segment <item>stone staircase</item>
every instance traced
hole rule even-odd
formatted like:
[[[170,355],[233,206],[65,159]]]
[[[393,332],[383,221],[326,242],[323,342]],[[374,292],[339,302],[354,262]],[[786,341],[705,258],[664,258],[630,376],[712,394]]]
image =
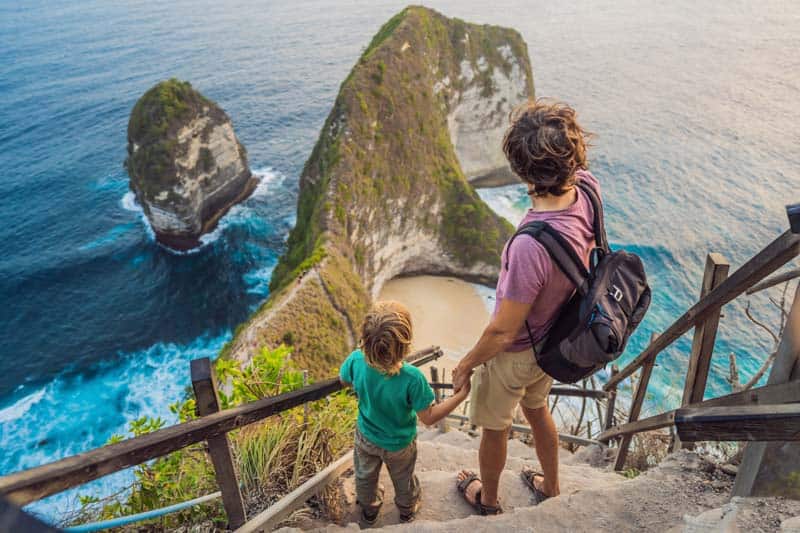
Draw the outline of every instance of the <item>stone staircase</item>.
[[[659,531],[779,531],[782,522],[790,528],[789,518],[800,515],[800,502],[778,499],[729,499],[733,477],[694,453],[684,451],[671,455],[658,466],[632,479],[627,479],[609,469],[606,454],[600,447],[589,447],[572,454],[563,449],[560,469],[562,494],[537,506],[533,505],[531,494],[518,475],[523,465],[538,466],[533,449],[517,439],[509,442],[509,457],[501,482],[500,496],[506,514],[495,517],[478,517],[455,489],[456,471],[461,468],[477,469],[478,439],[456,429],[446,433],[427,428],[419,434],[417,473],[423,488],[423,504],[416,521],[410,524],[400,524],[393,500],[394,495],[388,473],[383,469],[381,480],[385,488],[385,502],[374,530],[411,532],[434,531],[463,533],[469,531]],[[358,531],[359,509],[355,502],[354,480],[351,473],[341,479],[342,511],[338,525],[311,520],[301,524],[302,528],[284,528],[283,532],[307,530],[326,532]]]

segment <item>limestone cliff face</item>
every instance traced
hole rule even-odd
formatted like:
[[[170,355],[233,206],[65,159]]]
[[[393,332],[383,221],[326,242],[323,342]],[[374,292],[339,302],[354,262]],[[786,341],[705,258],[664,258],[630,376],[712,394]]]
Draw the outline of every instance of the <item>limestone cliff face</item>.
[[[149,220],[159,242],[171,248],[184,250],[199,246],[201,235],[212,230],[231,206],[249,196],[258,183],[249,170],[245,149],[235,135],[231,121],[221,108],[192,88],[189,83],[172,79],[155,85],[139,99],[132,110],[128,128],[128,155],[126,165],[130,178],[130,185]]]
[[[384,283],[395,276],[420,273],[449,275],[484,283],[496,281],[501,248],[513,229],[480,199],[467,178],[489,176],[505,167],[499,145],[510,107],[534,95],[526,44],[515,30],[470,24],[421,7],[410,7],[395,16],[381,28],[343,84],[314,149],[301,174],[296,228],[290,234],[287,250],[273,273],[270,300],[241,328],[226,352],[244,360],[260,345],[287,342],[295,345],[295,353],[304,367],[326,372],[352,349],[363,314]]]
[[[520,37],[509,32],[506,43],[488,50],[477,58],[463,58],[459,65],[458,77],[455,81],[446,74],[434,87],[434,92],[442,93],[448,103],[447,122],[451,140],[465,177],[475,186],[499,186],[518,182],[518,178],[513,174],[502,152],[502,140],[508,125],[508,118],[512,109],[534,97],[533,80],[526,48]],[[479,38],[464,31],[465,47],[470,39]]]

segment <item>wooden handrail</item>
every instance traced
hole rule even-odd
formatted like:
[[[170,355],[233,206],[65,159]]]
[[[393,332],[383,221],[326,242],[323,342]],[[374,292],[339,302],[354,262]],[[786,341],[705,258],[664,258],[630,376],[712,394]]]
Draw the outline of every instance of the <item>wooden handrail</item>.
[[[601,390],[587,389],[555,385],[551,387],[549,395],[554,396],[560,396],[583,397],[597,399],[605,399],[610,395],[606,392]],[[453,389],[453,383],[440,383],[436,382],[429,385],[435,390],[449,390]]]
[[[715,398],[687,406],[683,409],[706,409],[722,407],[739,407],[773,405],[788,403],[800,403],[800,381],[794,381],[780,384],[768,385]],[[597,436],[597,441],[607,442],[613,438],[666,427],[672,424],[679,409],[613,427]]]
[[[332,378],[301,389],[248,403],[114,444],[108,445],[37,467],[0,477],[0,493],[16,504],[21,506],[104,476],[164,455],[266,418],[305,403],[318,400],[340,390],[342,386],[338,378]],[[413,354],[408,360],[417,366],[441,356],[442,352],[437,346]]]
[[[800,235],[787,231],[754,256],[704,298],[691,307],[630,363],[604,385],[604,390],[609,391],[643,365],[648,358],[656,356],[695,325],[760,281],[800,253]]]
[[[746,295],[751,295],[779,284],[790,281],[793,279],[800,277],[800,268],[796,268],[776,275],[768,278],[755,285],[746,291]]]
[[[676,432],[682,441],[795,441],[800,440],[800,405],[794,404],[708,407],[690,407],[678,409],[675,415]]]

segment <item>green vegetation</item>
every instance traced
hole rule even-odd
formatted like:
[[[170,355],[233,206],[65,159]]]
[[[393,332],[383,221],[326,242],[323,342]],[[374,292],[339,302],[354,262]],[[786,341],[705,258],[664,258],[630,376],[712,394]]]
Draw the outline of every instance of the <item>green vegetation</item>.
[[[193,88],[190,83],[173,78],[157,84],[146,92],[135,104],[129,120],[128,129],[129,151],[125,164],[131,179],[147,176],[146,180],[137,179],[137,184],[148,195],[157,193],[171,177],[174,171],[173,163],[178,145],[173,135],[190,118],[198,114],[205,107],[209,107],[209,113],[214,117],[227,120],[227,116],[215,103],[205,97]],[[203,166],[208,169],[213,168],[213,155],[206,150],[207,154],[200,154]],[[138,147],[134,152],[132,143]]]
[[[500,27],[469,24],[421,7],[408,7],[383,24],[341,86],[340,91],[301,175],[296,225],[289,235],[286,249],[274,271],[270,285],[271,297],[255,316],[268,317],[268,327],[259,327],[258,343],[275,347],[290,333],[296,359],[313,372],[324,372],[337,365],[349,350],[359,322],[369,304],[367,289],[382,266],[376,258],[387,232],[392,237],[418,231],[438,241],[445,255],[466,268],[498,264],[503,244],[514,229],[483,202],[464,177],[451,142],[447,122],[448,98],[472,85],[489,92],[493,73],[497,67],[508,73],[513,66],[502,50],[508,49],[527,64],[527,47],[517,32]],[[461,78],[461,65],[465,60],[472,64],[477,75],[471,82]],[[433,85],[447,77],[452,88],[433,93]],[[302,274],[312,269],[320,276],[298,282]],[[237,335],[233,343],[242,354]],[[294,291],[291,300],[286,298],[288,290]]]
[[[308,420],[304,423],[302,406],[229,434],[244,498],[250,515],[260,511],[319,471],[352,445],[352,437],[357,411],[357,404],[353,395],[343,392],[311,404]],[[202,442],[134,468],[135,481],[129,492],[102,501],[90,495],[81,498],[82,508],[78,515],[67,521],[72,524],[129,515],[185,501],[218,490],[210,460]],[[291,359],[291,349],[281,346],[273,350],[262,349],[248,367],[244,368],[237,362],[227,359],[218,359],[215,368],[219,381],[231,383],[230,394],[219,393],[222,407],[227,408],[264,397],[297,389],[302,385],[302,374]],[[164,530],[179,527],[224,527],[226,520],[221,500],[197,506],[131,527],[135,530]],[[163,420],[144,417],[130,423],[130,436],[139,436],[163,427]],[[195,418],[195,404],[192,398],[170,406],[182,422]],[[119,435],[112,437],[111,442],[117,442],[125,437]]]

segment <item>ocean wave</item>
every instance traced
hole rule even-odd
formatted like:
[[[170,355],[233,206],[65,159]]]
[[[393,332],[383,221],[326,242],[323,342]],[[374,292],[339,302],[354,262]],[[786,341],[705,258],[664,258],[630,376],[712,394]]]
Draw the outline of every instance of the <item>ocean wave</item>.
[[[253,207],[254,203],[268,196],[273,190],[273,185],[283,179],[284,175],[270,167],[252,170],[253,175],[259,179],[258,185],[248,199],[243,202],[232,207],[220,220],[214,230],[200,237],[200,246],[186,251],[175,250],[157,242],[155,233],[135,195],[132,191],[127,191],[120,201],[120,206],[125,210],[137,213],[145,227],[149,240],[171,253],[177,255],[189,255],[198,253],[223,237],[227,229],[231,227],[248,223],[254,214]]]
[[[0,409],[0,423],[7,423],[12,422],[22,417],[29,412],[32,407],[42,400],[46,393],[46,387],[39,390],[19,400],[13,404],[3,409]]]
[[[127,435],[128,423],[142,416],[160,417],[169,425],[177,423],[177,418],[170,410],[170,404],[182,399],[186,388],[190,383],[189,363],[193,359],[203,357],[215,358],[232,333],[227,331],[219,335],[205,334],[186,344],[160,342],[139,351],[117,354],[116,363],[106,363],[92,374],[63,375],[37,391],[23,396],[0,412],[0,440],[4,448],[0,463],[0,475],[40,465],[104,445],[113,434]],[[115,475],[104,477],[91,483],[32,504],[29,510],[46,517],[56,518],[78,508],[77,494],[90,494],[102,497],[112,494],[129,485],[134,480],[132,472],[126,471]]]

